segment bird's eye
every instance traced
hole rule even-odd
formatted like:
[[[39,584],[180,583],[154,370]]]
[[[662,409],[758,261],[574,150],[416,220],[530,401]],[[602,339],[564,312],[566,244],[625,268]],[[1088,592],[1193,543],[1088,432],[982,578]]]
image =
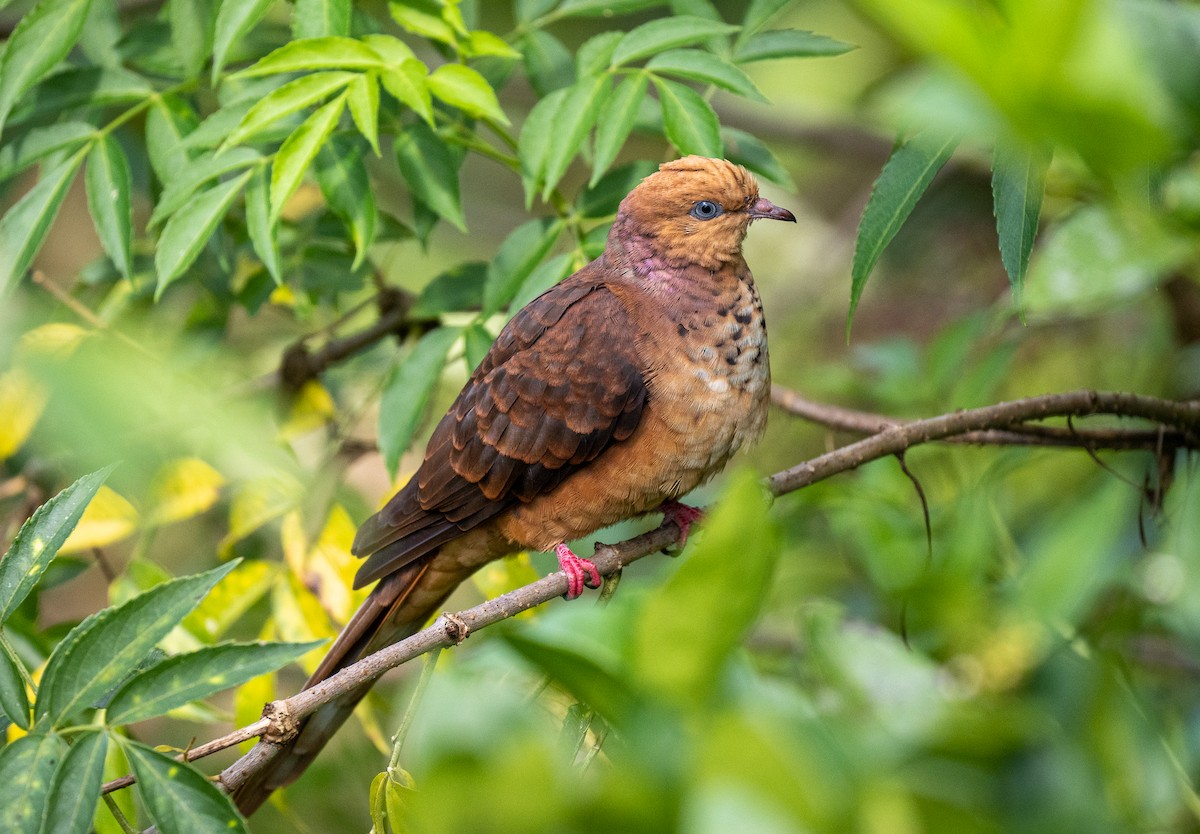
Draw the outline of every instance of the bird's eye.
[[[723,213],[723,208],[718,204],[708,200],[702,200],[695,203],[689,213],[694,217],[701,220],[708,220],[716,217]]]

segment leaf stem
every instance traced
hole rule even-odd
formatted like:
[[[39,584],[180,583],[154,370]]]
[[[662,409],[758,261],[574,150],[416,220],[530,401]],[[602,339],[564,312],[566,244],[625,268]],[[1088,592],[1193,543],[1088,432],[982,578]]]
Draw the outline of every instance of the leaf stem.
[[[137,830],[125,816],[111,794],[103,794],[102,798],[117,823],[125,834],[137,834]]]
[[[401,749],[415,717],[419,705],[431,679],[442,649],[438,647],[427,653],[423,659],[422,671],[417,683],[402,721],[396,733],[393,737],[393,748],[388,767],[389,776],[399,765]]]

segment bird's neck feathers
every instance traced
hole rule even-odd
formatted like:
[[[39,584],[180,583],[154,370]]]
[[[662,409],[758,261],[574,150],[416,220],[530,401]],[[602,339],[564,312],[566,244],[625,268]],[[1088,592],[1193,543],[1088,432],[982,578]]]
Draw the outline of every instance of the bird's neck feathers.
[[[609,235],[604,257],[607,264],[629,281],[640,284],[650,291],[674,292],[682,284],[694,284],[699,281],[713,286],[738,283],[748,272],[742,253],[741,245],[744,234],[713,236],[687,234],[670,227],[649,228],[643,223],[636,223],[622,211],[618,216]]]

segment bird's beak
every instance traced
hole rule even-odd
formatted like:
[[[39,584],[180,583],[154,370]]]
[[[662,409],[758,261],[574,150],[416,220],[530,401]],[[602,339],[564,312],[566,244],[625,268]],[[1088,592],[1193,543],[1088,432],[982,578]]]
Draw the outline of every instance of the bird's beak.
[[[785,221],[796,222],[796,218],[789,210],[776,206],[764,198],[760,198],[749,208],[749,214],[752,219],[772,219]]]

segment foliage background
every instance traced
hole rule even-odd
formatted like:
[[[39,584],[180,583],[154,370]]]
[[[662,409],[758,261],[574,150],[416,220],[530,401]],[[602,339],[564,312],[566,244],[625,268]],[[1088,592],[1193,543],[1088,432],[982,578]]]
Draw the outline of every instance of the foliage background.
[[[440,412],[515,305],[595,252],[613,202],[582,196],[607,139],[618,166],[717,147],[704,110],[672,86],[653,92],[685,102],[665,126],[651,107],[628,138],[570,129],[600,112],[586,83],[571,88],[572,107],[528,128],[573,69],[586,82],[587,41],[673,15],[818,32],[843,43],[805,40],[813,58],[748,61],[717,23],[690,42],[694,91],[710,96],[729,150],[755,159],[769,197],[797,213],[799,228],[757,225],[746,250],[767,304],[775,382],[815,398],[909,418],[1084,385],[1190,398],[1199,383],[1200,9],[1164,0],[1002,0],[987,2],[609,3],[615,14],[566,14],[557,3],[359,4],[349,18],[339,2],[237,3],[263,16],[214,62],[207,31],[229,3],[112,4],[94,0],[69,64],[86,69],[21,86],[10,41],[0,68],[0,167],[7,206],[35,182],[19,151],[36,127],[61,140],[80,122],[113,129],[90,149],[31,265],[43,279],[20,278],[37,223],[0,220],[0,264],[14,285],[0,310],[0,498],[7,541],[30,509],[84,473],[121,460],[37,592],[4,627],[17,655],[34,674],[74,621],[172,577],[243,559],[161,647],[173,654],[229,637],[303,641],[330,636],[362,597],[349,590],[353,526],[415,465],[429,414]],[[698,499],[725,496],[708,529],[680,562],[649,559],[632,568],[610,606],[556,605],[443,654],[400,759],[417,790],[391,789],[415,830],[1196,831],[1197,825],[1200,493],[1191,459],[1104,453],[1105,469],[1081,451],[920,447],[907,456],[929,499],[932,548],[911,481],[888,461],[779,499],[765,516],[747,477],[731,476]],[[397,34],[428,67],[466,63],[499,89],[495,100],[473,79],[426,100],[398,75],[382,85],[379,158],[352,117],[308,104],[249,134],[245,113],[289,78],[348,70],[320,63],[342,45],[327,43],[295,75],[236,73],[295,36]],[[280,802],[254,819],[253,831],[368,830],[370,782],[383,767],[414,676],[401,674],[381,685],[363,714]],[[858,220],[899,134],[959,142],[871,274]],[[254,718],[264,700],[293,691],[304,675],[295,667],[120,732],[178,748]],[[996,148],[1034,161],[1053,149],[1032,260],[997,248],[991,169]],[[405,289],[415,301],[403,328],[315,378],[279,369],[281,360],[376,323],[380,287]],[[839,437],[778,412],[744,468],[763,475],[819,453]],[[464,605],[551,569],[538,554],[491,568],[448,605]],[[188,161],[225,141],[221,178],[194,183]],[[271,170],[265,157],[287,143],[310,177]],[[80,143],[39,158],[44,188]],[[337,134],[305,161],[318,113]],[[278,287],[271,277],[271,215],[278,215]],[[608,181],[618,198],[645,168]],[[1,13],[14,22],[32,5],[13,2]],[[720,68],[729,56],[755,86]],[[708,83],[717,71],[744,96]],[[608,542],[646,525],[599,533]],[[847,301],[858,304],[847,343]],[[112,753],[110,776],[128,771]]]

